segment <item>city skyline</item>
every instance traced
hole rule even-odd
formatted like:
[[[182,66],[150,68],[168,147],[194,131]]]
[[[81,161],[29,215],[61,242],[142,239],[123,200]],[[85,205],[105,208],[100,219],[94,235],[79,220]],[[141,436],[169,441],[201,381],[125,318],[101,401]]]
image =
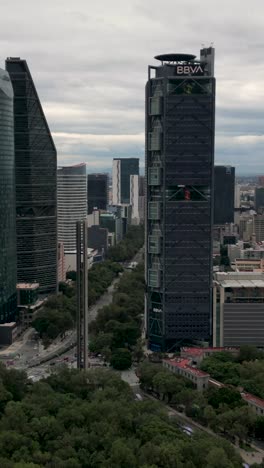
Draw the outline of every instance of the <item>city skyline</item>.
[[[189,0],[179,5],[166,0],[163,8],[159,9],[157,0],[140,5],[134,0],[129,2],[113,1],[111,5],[104,0],[90,9],[83,0],[73,7],[69,7],[66,1],[62,0],[56,5],[49,0],[43,5],[37,5],[30,0],[23,7],[15,0],[14,5],[20,12],[18,30],[7,28],[10,19],[14,25],[13,13],[7,3],[2,5],[2,14],[5,21],[2,27],[1,49],[9,56],[19,56],[28,60],[58,151],[58,161],[60,165],[75,164],[83,160],[87,165],[89,172],[103,171],[110,167],[112,157],[140,157],[142,166],[144,151],[144,91],[142,87],[146,67],[151,57],[158,53],[183,51],[187,53],[193,51],[199,41],[208,47],[213,40],[217,51],[216,75],[218,82],[216,110],[216,163],[235,165],[237,174],[260,173],[264,170],[262,159],[262,145],[264,138],[262,126],[264,102],[262,86],[264,71],[261,60],[262,36],[261,21],[264,5],[259,2],[256,10],[248,5],[232,0],[232,9],[237,15],[230,15],[230,2],[223,0],[217,15],[211,2],[203,2],[203,16],[199,4]],[[32,16],[41,17],[41,21],[32,22]],[[175,25],[176,12],[182,20]],[[58,14],[63,15],[63,21],[58,24]]]

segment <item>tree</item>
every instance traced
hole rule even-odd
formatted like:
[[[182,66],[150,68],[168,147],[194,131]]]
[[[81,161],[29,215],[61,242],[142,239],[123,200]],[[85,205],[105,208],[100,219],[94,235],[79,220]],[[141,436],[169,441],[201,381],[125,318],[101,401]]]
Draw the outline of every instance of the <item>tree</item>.
[[[257,439],[264,440],[264,417],[262,416],[263,417],[259,417],[256,419],[254,431],[255,431],[255,436]]]
[[[122,348],[118,348],[114,350],[114,351],[111,358],[111,365],[112,365],[114,369],[120,370],[124,370],[130,368],[132,363],[132,358],[131,354],[128,349]]]
[[[238,360],[239,362],[248,361],[254,361],[259,358],[263,356],[262,355],[255,346],[247,345],[241,345],[239,353]]]
[[[216,447],[211,449],[206,458],[206,468],[232,468],[232,464],[228,459],[224,449],[223,449],[219,447]]]
[[[208,392],[208,402],[213,408],[218,409],[221,404],[226,404],[230,408],[235,408],[235,407],[244,405],[244,401],[243,401],[239,391],[236,390],[232,388],[226,387],[222,387],[224,388],[216,389],[210,389]]]

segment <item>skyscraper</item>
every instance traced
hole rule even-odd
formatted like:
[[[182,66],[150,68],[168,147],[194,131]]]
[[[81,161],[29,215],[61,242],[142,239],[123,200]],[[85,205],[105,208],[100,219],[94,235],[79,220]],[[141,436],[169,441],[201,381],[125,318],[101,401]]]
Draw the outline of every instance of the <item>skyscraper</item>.
[[[112,201],[113,205],[128,204],[130,203],[130,175],[139,175],[139,158],[113,158],[112,184],[112,188],[113,196]]]
[[[13,320],[16,307],[16,228],[15,205],[15,166],[14,143],[13,104],[13,91],[11,82],[8,73],[0,69],[0,323],[11,321]]]
[[[219,225],[227,223],[234,223],[234,213],[235,191],[235,168],[230,166],[219,166],[214,166],[214,224]]]
[[[255,190],[255,210],[262,213],[264,210],[264,187],[256,187]]]
[[[94,208],[97,208],[99,210],[106,210],[108,203],[108,173],[91,173],[93,174],[88,174],[87,179],[87,191],[88,197],[87,195],[88,207],[88,214],[92,213]]]
[[[6,68],[9,73],[12,83],[14,92],[14,116],[16,195],[16,221],[17,243],[17,274],[19,282],[40,283],[40,292],[48,293],[57,291],[57,224],[56,201],[56,165],[57,161],[56,150],[37,92],[26,61],[19,58],[7,58],[6,63]]]
[[[150,67],[146,89],[146,164],[147,199],[146,228],[146,279],[147,283],[146,304],[146,326],[149,345],[153,350],[170,350],[186,342],[197,340],[210,340],[212,332],[211,322],[212,314],[212,258],[213,202],[214,140],[215,110],[214,48],[201,49],[200,59],[196,59],[194,55],[182,54],[166,54],[155,57],[162,63]]]
[[[87,185],[86,164],[82,163],[77,165],[58,168],[57,182],[58,184],[58,241],[63,243],[65,254],[76,251],[76,221],[85,221],[87,214]]]

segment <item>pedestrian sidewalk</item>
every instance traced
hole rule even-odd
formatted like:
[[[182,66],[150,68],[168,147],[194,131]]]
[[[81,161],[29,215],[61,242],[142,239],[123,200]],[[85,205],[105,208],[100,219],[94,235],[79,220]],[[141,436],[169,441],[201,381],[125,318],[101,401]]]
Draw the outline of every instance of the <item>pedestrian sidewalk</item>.
[[[14,357],[15,354],[18,354],[23,345],[26,343],[35,332],[34,328],[29,328],[20,336],[18,340],[16,340],[13,344],[6,348],[0,351],[0,358],[11,356]]]

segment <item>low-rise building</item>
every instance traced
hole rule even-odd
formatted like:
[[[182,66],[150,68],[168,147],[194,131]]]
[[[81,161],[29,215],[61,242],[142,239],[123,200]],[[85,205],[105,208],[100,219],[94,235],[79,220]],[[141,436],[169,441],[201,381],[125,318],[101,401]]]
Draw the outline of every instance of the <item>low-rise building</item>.
[[[190,359],[186,358],[176,358],[174,359],[165,359],[162,361],[165,368],[172,372],[182,376],[186,378],[192,382],[198,391],[202,391],[206,389],[208,385],[209,374],[194,367],[190,366]]]
[[[19,320],[20,324],[19,328],[23,329],[31,326],[33,320],[34,320],[36,312],[42,307],[48,297],[39,299],[39,283],[17,283],[17,304],[19,312]]]
[[[264,414],[264,400],[253,395],[249,393],[242,392],[241,395],[241,396],[246,403],[252,408],[256,415],[261,416],[263,416]]]
[[[251,272],[219,272],[215,274],[213,301],[213,346],[221,346],[234,347],[246,344],[264,348],[264,274]]]
[[[223,352],[223,351],[228,352],[234,356],[237,356],[239,353],[239,347],[207,347],[203,348],[187,347],[182,347],[181,350],[181,357],[186,358],[187,358],[191,361],[193,365],[200,365],[203,359],[207,357],[211,356],[216,353]]]

